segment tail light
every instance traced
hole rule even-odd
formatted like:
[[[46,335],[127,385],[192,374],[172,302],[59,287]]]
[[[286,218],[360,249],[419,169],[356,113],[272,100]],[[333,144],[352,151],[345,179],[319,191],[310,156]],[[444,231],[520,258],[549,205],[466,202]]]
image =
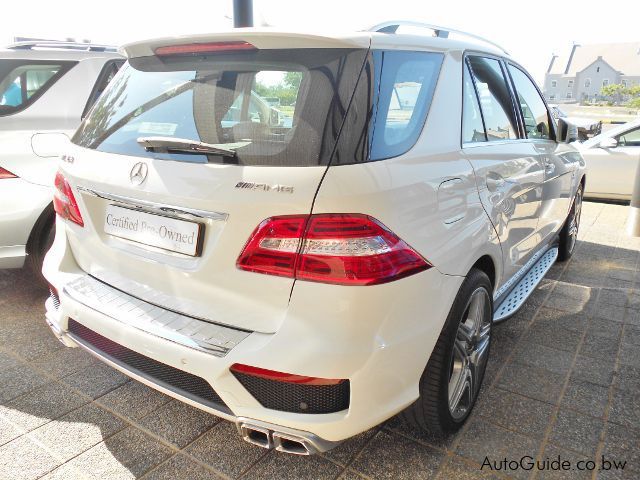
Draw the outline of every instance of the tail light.
[[[155,54],[158,56],[181,55],[192,55],[216,53],[226,53],[240,51],[256,50],[256,48],[253,44],[243,41],[229,41],[227,42],[193,43],[192,44],[172,45],[159,47],[155,49]]]
[[[296,279],[347,285],[369,285],[385,283],[417,273],[431,267],[425,259],[392,232],[374,218],[360,214],[320,214],[310,215],[272,217],[262,222],[253,233],[239,257],[237,263],[238,268],[259,273],[291,277]]]
[[[54,210],[61,218],[69,220],[83,227],[84,225],[82,217],[71,188],[69,184],[62,174],[59,171],[56,175],[54,184],[55,188],[53,203],[54,203]]]
[[[9,171],[1,167],[0,168],[0,179],[15,178],[18,176]]]

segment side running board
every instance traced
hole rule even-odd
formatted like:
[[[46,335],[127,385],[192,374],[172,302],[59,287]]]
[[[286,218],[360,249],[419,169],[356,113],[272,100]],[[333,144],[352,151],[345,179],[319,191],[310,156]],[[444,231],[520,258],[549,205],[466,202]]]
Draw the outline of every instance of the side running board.
[[[555,262],[558,256],[558,247],[553,247],[546,251],[537,261],[501,303],[494,310],[493,322],[496,323],[505,320],[517,312],[535,289]]]

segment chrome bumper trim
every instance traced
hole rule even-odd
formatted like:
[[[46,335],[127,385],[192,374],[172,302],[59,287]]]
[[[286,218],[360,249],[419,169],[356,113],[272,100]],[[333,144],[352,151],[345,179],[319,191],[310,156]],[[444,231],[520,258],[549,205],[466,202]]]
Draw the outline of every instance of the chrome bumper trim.
[[[147,302],[123,292],[100,281],[87,274],[65,285],[63,292],[72,299],[117,321],[163,339],[222,358],[252,332],[246,331],[211,323],[175,312]]]

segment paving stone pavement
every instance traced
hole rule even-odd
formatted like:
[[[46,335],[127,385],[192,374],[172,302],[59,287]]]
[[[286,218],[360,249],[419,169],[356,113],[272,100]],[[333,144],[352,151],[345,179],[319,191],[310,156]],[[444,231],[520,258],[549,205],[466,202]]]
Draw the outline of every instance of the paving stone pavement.
[[[43,303],[47,295],[25,271],[0,271],[0,480],[93,478],[98,479],[143,478],[148,479],[271,478],[349,479],[368,478],[405,479],[448,478],[640,478],[640,239],[625,237],[623,230],[627,207],[585,202],[578,247],[571,262],[556,265],[516,316],[495,327],[490,361],[479,401],[468,423],[455,435],[443,437],[416,431],[396,416],[378,427],[350,439],[332,451],[313,457],[298,457],[260,449],[242,441],[231,424],[180,403],[110,369],[78,349],[67,349],[54,339],[45,324]],[[608,462],[626,462],[625,470],[563,471],[525,470],[488,470],[483,461],[559,458],[573,463],[593,461],[598,468],[603,457]]]

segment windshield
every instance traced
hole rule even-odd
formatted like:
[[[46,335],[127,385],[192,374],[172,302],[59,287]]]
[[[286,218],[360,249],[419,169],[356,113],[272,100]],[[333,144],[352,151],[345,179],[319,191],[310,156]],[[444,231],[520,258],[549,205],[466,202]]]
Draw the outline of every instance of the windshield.
[[[192,162],[230,163],[244,165],[303,166],[327,165],[367,54],[367,50],[351,49],[293,49],[289,50],[263,50],[240,53],[192,56],[148,57],[133,59],[117,74],[77,132],[72,141],[80,146],[110,153]],[[211,149],[204,154],[191,154],[147,148],[137,140],[146,137],[160,137],[200,142],[235,151],[235,155],[222,155]]]

